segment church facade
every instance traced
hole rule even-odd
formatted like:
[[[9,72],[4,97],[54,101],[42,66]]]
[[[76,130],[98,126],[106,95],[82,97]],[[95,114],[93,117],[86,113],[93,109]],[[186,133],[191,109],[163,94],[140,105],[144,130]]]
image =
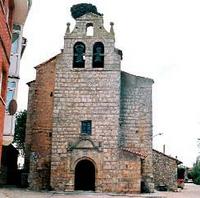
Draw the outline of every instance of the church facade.
[[[77,18],[74,29],[70,32],[70,24],[67,24],[67,29],[64,40],[64,51],[46,62],[36,66],[36,79],[28,83],[29,87],[28,113],[27,118],[26,145],[26,154],[25,163],[26,169],[29,173],[29,184],[32,189],[42,189],[50,187],[56,190],[72,191],[73,190],[91,190],[99,192],[117,192],[132,193],[141,192],[141,189],[152,192],[154,187],[153,180],[152,153],[152,88],[153,80],[146,78],[137,76],[121,71],[122,52],[115,47],[115,37],[112,22],[109,32],[103,27],[103,16],[95,13],[88,12]]]

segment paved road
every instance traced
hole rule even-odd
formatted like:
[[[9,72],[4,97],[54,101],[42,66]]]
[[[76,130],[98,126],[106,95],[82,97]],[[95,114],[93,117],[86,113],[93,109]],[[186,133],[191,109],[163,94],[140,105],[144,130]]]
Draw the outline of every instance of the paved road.
[[[45,192],[35,192],[27,190],[18,189],[14,188],[0,188],[0,198],[131,198],[129,197],[136,198],[200,198],[200,186],[199,186],[192,184],[186,184],[184,189],[179,192],[158,192],[150,194],[133,195],[133,194],[122,195],[110,193],[102,193],[82,192],[65,193]]]
[[[190,183],[186,184],[185,183],[185,188],[179,192],[169,192],[157,193],[161,196],[163,196],[169,198],[200,198],[200,185],[197,185]]]

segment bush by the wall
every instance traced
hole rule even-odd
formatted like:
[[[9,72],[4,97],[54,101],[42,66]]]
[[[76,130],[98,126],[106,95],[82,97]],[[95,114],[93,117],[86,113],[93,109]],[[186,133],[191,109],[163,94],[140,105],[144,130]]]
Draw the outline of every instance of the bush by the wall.
[[[196,162],[193,166],[192,170],[191,175],[193,179],[193,182],[198,185],[200,185],[200,161]]]

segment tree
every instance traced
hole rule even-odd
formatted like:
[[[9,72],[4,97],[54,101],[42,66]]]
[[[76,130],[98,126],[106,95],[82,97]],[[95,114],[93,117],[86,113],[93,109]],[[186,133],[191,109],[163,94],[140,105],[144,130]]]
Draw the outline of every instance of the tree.
[[[192,178],[194,183],[200,185],[200,161],[197,161],[193,166],[191,173]]]
[[[22,150],[23,155],[24,153],[24,149],[25,137],[26,125],[27,111],[25,110],[23,111],[21,111],[17,113],[16,118],[15,131],[13,143],[15,143],[17,148],[18,149]]]

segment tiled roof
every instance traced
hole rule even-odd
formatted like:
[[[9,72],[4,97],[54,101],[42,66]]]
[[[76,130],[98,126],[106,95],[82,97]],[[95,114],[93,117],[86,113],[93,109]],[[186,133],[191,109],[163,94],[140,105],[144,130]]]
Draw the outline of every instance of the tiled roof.
[[[139,149],[133,148],[122,148],[122,150],[130,153],[134,155],[136,155],[140,157],[141,159],[145,159],[147,156],[148,155],[144,152],[139,151]]]

